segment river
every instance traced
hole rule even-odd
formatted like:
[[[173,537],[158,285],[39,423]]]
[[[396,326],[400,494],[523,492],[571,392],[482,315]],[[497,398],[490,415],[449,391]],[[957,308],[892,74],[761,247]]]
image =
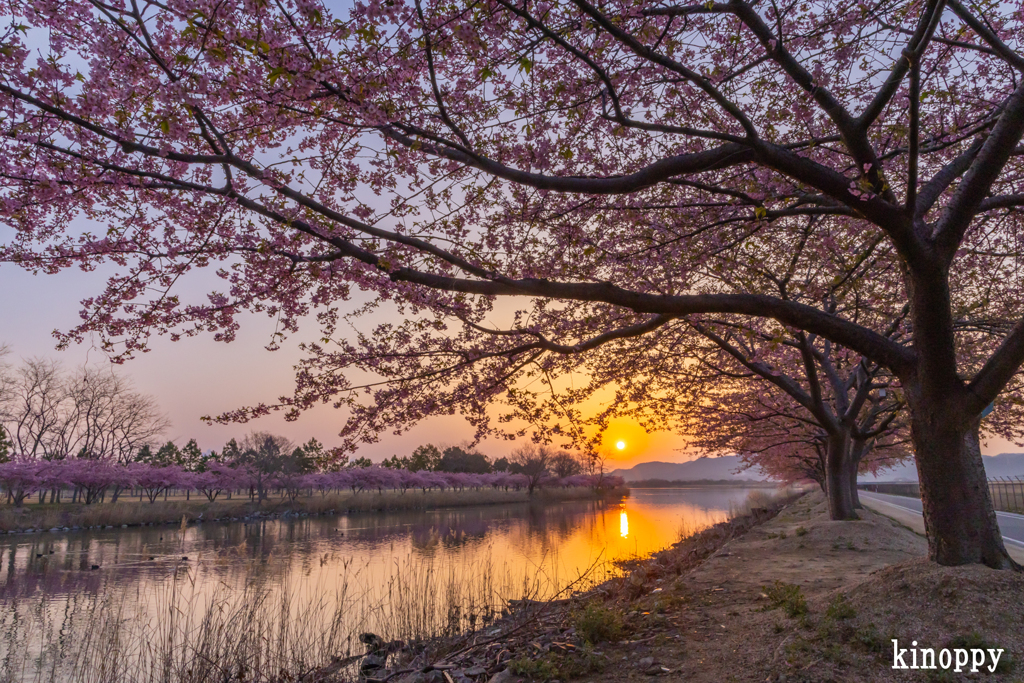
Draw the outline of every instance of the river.
[[[296,641],[290,647],[359,651],[350,634],[369,629],[390,638],[437,634],[489,624],[506,600],[550,597],[603,580],[615,573],[614,561],[642,556],[671,545],[683,535],[726,519],[731,507],[743,503],[751,489],[717,488],[635,489],[623,500],[485,506],[424,511],[274,519],[251,522],[207,523],[180,528],[169,526],[0,536],[0,662],[26,680],[87,680],[56,671],[74,658],[109,659],[110,642],[176,640],[180,645],[217,626],[224,641],[242,639],[245,628]],[[322,641],[311,646],[309,632],[317,632]],[[95,643],[82,645],[86,634]]]

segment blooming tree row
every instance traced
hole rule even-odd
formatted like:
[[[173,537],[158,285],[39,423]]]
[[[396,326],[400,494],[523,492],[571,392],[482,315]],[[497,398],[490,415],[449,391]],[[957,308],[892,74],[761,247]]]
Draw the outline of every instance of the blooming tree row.
[[[376,466],[349,468],[331,472],[304,473],[292,472],[261,473],[252,464],[211,462],[203,472],[191,472],[178,465],[158,466],[142,463],[120,464],[115,462],[74,459],[47,461],[19,456],[0,464],[0,487],[5,491],[8,502],[20,507],[31,494],[44,491],[70,491],[72,502],[94,503],[106,498],[108,492],[114,502],[127,490],[138,490],[152,502],[169,490],[199,492],[212,502],[226,491],[246,490],[255,497],[257,488],[280,489],[293,499],[303,492],[317,491],[324,496],[332,492],[386,491],[433,490],[497,489],[510,490],[533,489],[529,475],[503,472],[482,474],[400,470]],[[539,479],[539,485],[549,487],[610,487],[622,485],[622,478],[597,475],[577,475],[566,477],[546,475]]]

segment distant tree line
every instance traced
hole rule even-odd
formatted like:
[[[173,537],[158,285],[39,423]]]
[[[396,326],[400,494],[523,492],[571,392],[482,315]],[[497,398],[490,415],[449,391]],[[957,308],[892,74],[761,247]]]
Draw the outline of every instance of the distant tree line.
[[[771,481],[763,481],[751,479],[707,479],[685,480],[670,480],[655,478],[654,479],[634,480],[629,482],[631,488],[675,488],[691,486],[711,486],[756,488],[760,487],[773,488],[777,486],[777,482]]]
[[[105,501],[108,494],[115,503],[127,490],[152,502],[171,491],[200,492],[212,503],[224,492],[245,491],[254,502],[261,503],[274,491],[293,500],[303,493],[324,495],[349,489],[353,492],[397,490],[404,494],[411,489],[430,490],[481,488],[525,490],[532,494],[538,487],[610,487],[622,485],[622,479],[601,474],[559,476],[550,469],[550,451],[540,448],[523,448],[510,460],[509,468],[517,471],[478,472],[450,472],[424,469],[415,471],[369,464],[365,459],[349,462],[334,458],[313,439],[302,447],[292,449],[285,438],[255,431],[239,443],[232,441],[219,453],[201,454],[192,440],[182,449],[166,445],[149,454],[147,461],[124,464],[115,461],[72,458],[53,460],[16,457],[0,464],[0,483],[8,502],[20,507],[29,495],[39,493],[39,502],[62,502],[62,495],[70,491],[71,502],[90,504]]]
[[[533,471],[553,474],[558,477],[567,477],[592,472],[591,461],[581,456],[562,450],[556,451],[544,446],[525,445],[517,449],[508,457],[499,457],[493,461],[484,454],[458,446],[449,446],[442,450],[432,444],[425,444],[416,448],[410,456],[401,457],[397,455],[383,461],[382,466],[393,469],[402,469],[410,471],[423,471],[478,473],[507,472],[515,474],[527,474]]]

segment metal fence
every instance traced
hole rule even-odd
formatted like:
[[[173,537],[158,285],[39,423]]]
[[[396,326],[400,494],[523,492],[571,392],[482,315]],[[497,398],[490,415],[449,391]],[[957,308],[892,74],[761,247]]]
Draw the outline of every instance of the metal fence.
[[[988,480],[989,489],[995,510],[1024,514],[1024,477],[996,477]],[[921,497],[918,482],[877,483],[859,484],[858,488],[865,491],[871,491],[879,493],[917,498]]]
[[[1024,477],[998,477],[989,480],[989,488],[995,509],[997,510],[1018,513],[1024,513]]]
[[[888,483],[859,484],[858,488],[862,490],[885,494],[902,496],[916,498],[920,499],[921,496],[918,482],[910,482]]]

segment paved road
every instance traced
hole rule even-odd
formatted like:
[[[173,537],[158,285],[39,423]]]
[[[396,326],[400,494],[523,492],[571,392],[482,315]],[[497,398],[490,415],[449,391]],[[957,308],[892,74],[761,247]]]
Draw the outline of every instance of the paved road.
[[[1020,548],[1024,548],[1024,515],[1002,512],[997,512],[998,523],[1003,534],[1004,540],[1007,544],[1011,544]],[[918,499],[908,497],[870,492],[862,490],[858,492],[861,498],[871,499],[909,511],[920,514],[922,510],[922,502]]]

